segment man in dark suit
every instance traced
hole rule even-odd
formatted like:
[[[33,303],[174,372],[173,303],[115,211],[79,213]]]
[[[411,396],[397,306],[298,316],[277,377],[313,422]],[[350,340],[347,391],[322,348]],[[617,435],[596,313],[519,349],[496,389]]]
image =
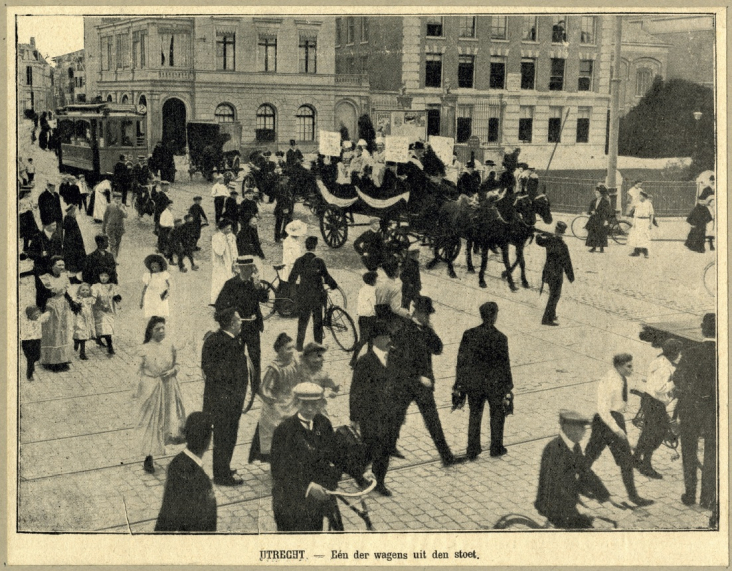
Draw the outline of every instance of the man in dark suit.
[[[479,191],[481,183],[481,175],[475,172],[475,161],[472,156],[470,160],[466,165],[466,172],[463,173],[458,180],[457,186],[459,194],[463,194],[471,197]]]
[[[401,427],[404,422],[408,408],[412,401],[416,403],[444,466],[450,466],[463,460],[454,457],[444,436],[434,397],[435,378],[432,365],[432,355],[442,354],[443,343],[432,327],[430,317],[434,310],[431,298],[419,295],[415,300],[411,319],[405,321],[394,341],[394,345],[391,355],[394,372],[387,388],[387,397],[392,413],[391,438],[392,450],[396,445]]]
[[[253,258],[245,256],[237,258],[235,262],[239,275],[226,281],[215,303],[216,312],[220,312],[228,308],[236,308],[242,321],[241,331],[240,335],[242,343],[241,352],[246,347],[253,365],[252,378],[252,390],[256,393],[259,389],[261,365],[261,354],[260,335],[264,330],[264,323],[259,303],[267,300],[267,290],[262,288]]]
[[[609,500],[610,494],[598,476],[591,470],[591,466],[584,457],[580,443],[591,420],[573,411],[561,410],[560,415],[560,434],[545,447],[542,454],[538,490],[534,508],[549,521],[554,527],[566,529],[587,529],[592,527],[592,517],[581,513],[576,509],[580,494],[591,496],[601,503]]]
[[[217,528],[217,505],[210,479],[203,469],[202,456],[211,443],[211,422],[208,416],[201,412],[193,412],[187,418],[185,428],[187,447],[172,460],[168,468],[163,500],[155,528],[155,532],[215,532]]]
[[[464,332],[458,351],[456,377],[453,391],[460,399],[467,395],[470,413],[469,420],[467,457],[473,461],[482,452],[480,431],[485,401],[489,403],[491,441],[490,456],[501,456],[507,453],[507,449],[503,446],[503,435],[507,404],[510,402],[513,386],[507,337],[495,327],[498,313],[498,305],[494,302],[485,302],[479,309],[483,324]]]
[[[294,168],[300,165],[303,160],[303,154],[297,146],[296,140],[292,139],[290,141],[290,149],[288,149],[286,156],[286,165],[290,168]]]
[[[125,204],[131,181],[131,168],[128,168],[125,155],[120,155],[119,160],[115,165],[113,171],[113,176],[112,180],[113,184],[113,190],[121,193],[122,199],[122,203]]]
[[[338,286],[335,280],[329,274],[324,261],[315,254],[318,241],[317,237],[311,236],[305,240],[306,253],[295,261],[288,280],[292,286],[301,280],[297,292],[297,304],[299,312],[297,337],[296,344],[297,351],[302,352],[307,326],[312,314],[313,320],[314,340],[322,345],[323,337],[323,310],[326,303],[326,293],[324,287],[324,283],[331,289],[336,289]]]
[[[316,384],[307,382],[296,385],[293,391],[298,413],[286,419],[274,430],[271,452],[271,470],[273,482],[272,499],[274,516],[278,531],[323,531],[323,517],[327,517],[331,523],[340,522],[340,514],[335,497],[328,494],[326,490],[335,491],[342,472],[335,465],[337,461],[334,444],[334,432],[330,421],[318,411],[323,401],[323,388]]]
[[[378,218],[372,218],[370,221],[370,228],[356,239],[353,245],[354,249],[359,255],[363,264],[370,271],[375,271],[384,260],[384,241],[383,236],[380,231],[380,222]]]
[[[107,236],[101,234],[94,237],[97,249],[86,257],[85,265],[82,271],[82,279],[85,283],[94,284],[99,282],[99,274],[103,272],[107,273],[110,278],[108,282],[118,284],[118,279],[115,260],[113,255],[107,251],[109,244],[109,240]]]
[[[44,274],[51,272],[51,265],[50,261],[53,256],[63,256],[63,249],[62,234],[57,231],[57,223],[54,221],[44,225],[43,230],[37,234],[31,239],[27,249],[27,255],[34,263],[33,270],[36,293],[36,305],[41,308],[45,308],[46,294],[46,288],[44,288],[40,278]]]
[[[48,183],[46,189],[38,196],[38,203],[40,218],[43,227],[55,222],[56,226],[55,232],[61,237],[63,220],[63,213],[61,205],[61,199],[56,189],[56,184]]]
[[[567,228],[566,223],[559,221],[556,225],[554,235],[536,234],[536,243],[547,249],[546,260],[542,275],[542,289],[545,282],[549,288],[549,297],[542,320],[542,325],[557,326],[556,308],[560,298],[565,273],[571,284],[574,280],[573,268],[568,248],[562,238]]]
[[[356,429],[360,433],[367,448],[368,459],[372,462],[372,471],[377,481],[376,491],[385,496],[392,495],[385,485],[385,479],[390,457],[390,449],[387,444],[388,434],[388,404],[385,393],[392,371],[389,366],[389,353],[391,342],[391,334],[388,325],[378,320],[371,329],[371,348],[355,363],[349,399],[350,409],[350,419]]]
[[[203,412],[210,416],[214,427],[214,446],[213,461],[214,481],[217,485],[232,486],[242,485],[244,480],[235,476],[230,464],[237,438],[240,418],[247,390],[248,374],[247,360],[239,336],[242,326],[242,321],[234,306],[216,313],[215,317],[220,326],[219,330],[208,337],[203,344],[201,365],[204,375]]]
[[[718,518],[717,493],[717,383],[716,314],[709,313],[704,316],[701,326],[704,341],[683,351],[675,375],[677,389],[679,393],[677,409],[680,426],[680,439],[682,454],[685,491],[680,500],[686,505],[693,505],[696,501],[698,458],[698,438],[704,438],[704,453],[701,478],[700,504],[703,508],[715,510]]]

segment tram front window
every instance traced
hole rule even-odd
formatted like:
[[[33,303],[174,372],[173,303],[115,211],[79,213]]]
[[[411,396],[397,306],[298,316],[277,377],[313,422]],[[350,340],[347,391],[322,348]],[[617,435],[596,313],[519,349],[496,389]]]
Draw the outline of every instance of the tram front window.
[[[135,134],[132,120],[122,120],[121,124],[122,130],[122,139],[121,146],[126,147],[134,147],[134,138]]]
[[[89,122],[85,121],[76,121],[74,124],[74,144],[80,146],[84,146],[88,147],[91,143],[91,127]]]
[[[106,142],[106,146],[111,147],[119,145],[119,121],[109,120],[107,123],[106,134],[107,132]]]

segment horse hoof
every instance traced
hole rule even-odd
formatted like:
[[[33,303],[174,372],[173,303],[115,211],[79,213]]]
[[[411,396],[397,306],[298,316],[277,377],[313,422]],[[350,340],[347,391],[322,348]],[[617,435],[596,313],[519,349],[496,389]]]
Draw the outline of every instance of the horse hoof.
[[[468,268],[467,271],[467,273],[471,274],[475,274],[475,272],[474,268]]]
[[[516,284],[509,284],[509,286],[512,292],[517,292],[518,290],[518,288],[514,285]]]
[[[484,281],[480,281],[479,284],[480,287],[483,288],[487,288],[487,283]]]
[[[449,272],[449,276],[450,278],[455,279],[457,278],[457,274],[454,272]]]
[[[527,282],[522,282],[522,287],[528,289],[530,288],[530,284]]]
[[[509,274],[505,271],[504,270],[501,274],[502,279],[507,279],[508,275]]]

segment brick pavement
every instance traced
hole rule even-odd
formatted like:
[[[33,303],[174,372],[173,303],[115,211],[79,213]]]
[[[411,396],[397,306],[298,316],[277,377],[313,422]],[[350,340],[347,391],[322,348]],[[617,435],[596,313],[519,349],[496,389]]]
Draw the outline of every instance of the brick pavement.
[[[508,334],[516,388],[516,414],[507,420],[505,441],[510,454],[497,460],[484,455],[475,462],[447,469],[443,468],[416,408],[411,407],[398,445],[408,459],[394,461],[387,478],[394,498],[369,497],[371,518],[378,530],[489,530],[501,516],[517,512],[544,523],[533,508],[541,449],[556,433],[557,409],[568,406],[590,413],[594,410],[596,380],[607,370],[613,352],[632,351],[641,374],[657,351],[638,340],[639,322],[654,317],[699,316],[715,305],[701,286],[701,272],[712,255],[693,256],[678,242],[654,242],[650,260],[628,259],[626,248],[612,245],[604,256],[587,254],[581,242],[569,237],[577,281],[566,286],[558,309],[562,326],[550,330],[538,324],[547,295],[537,295],[544,250],[532,245],[527,250],[528,275],[533,289],[510,293],[494,260],[489,263],[488,288],[479,289],[476,277],[465,274],[462,257],[457,265],[459,280],[448,279],[443,265],[423,274],[425,293],[433,296],[438,310],[433,323],[445,342],[444,355],[435,359],[436,399],[448,442],[456,453],[464,452],[467,436],[467,410],[450,412],[450,392],[458,343],[464,330],[478,323],[476,307],[485,300],[496,300],[500,307],[498,327]],[[151,532],[161,499],[167,463],[182,447],[169,446],[167,457],[155,459],[159,469],[153,476],[143,472],[135,438],[136,349],[140,344],[145,321],[139,308],[143,257],[154,249],[151,219],[140,220],[131,212],[120,258],[120,284],[124,309],[117,322],[117,355],[110,359],[92,345],[87,362],[74,361],[69,373],[52,374],[40,369],[34,382],[19,381],[20,421],[20,479],[19,526],[21,530],[46,531],[104,530],[116,533]],[[203,383],[198,365],[202,335],[214,326],[207,305],[210,280],[210,226],[201,238],[200,271],[183,274],[171,268],[173,317],[169,328],[179,350],[182,368],[179,378],[188,411],[200,409]],[[683,489],[680,462],[664,447],[653,457],[665,480],[655,482],[637,474],[640,493],[657,501],[647,509],[620,510],[587,502],[588,511],[617,521],[621,529],[696,529],[707,525],[707,511],[683,506],[678,499]],[[274,531],[270,497],[271,481],[267,466],[245,464],[258,413],[257,405],[243,417],[233,463],[247,483],[238,489],[216,487],[220,531],[246,533]],[[348,245],[339,250],[320,249],[339,284],[347,291],[353,315],[362,271],[350,244],[362,229],[353,229]],[[327,366],[344,391],[329,402],[329,413],[335,425],[347,422],[350,375],[347,357],[328,336]],[[185,180],[173,185],[174,212],[184,213],[196,193],[204,196],[204,207],[213,215],[208,189],[198,178],[192,184]],[[609,453],[604,453],[595,468],[619,502],[625,498],[622,483]],[[264,363],[272,356],[271,345],[279,331],[295,332],[295,321],[274,317],[267,322],[262,342]],[[260,234],[269,264],[280,260],[279,247],[271,241],[271,206],[263,204]],[[100,228],[81,215],[82,232],[89,246]],[[342,510],[347,529],[363,529],[363,523],[349,509]],[[31,297],[32,284],[28,279],[20,281],[20,306]],[[298,214],[317,235],[317,220],[299,205]],[[39,168],[53,168],[35,147],[30,152]],[[211,474],[211,453],[203,457],[207,472]],[[273,270],[265,268],[265,279],[275,276]],[[631,427],[631,443],[637,439],[637,431]]]

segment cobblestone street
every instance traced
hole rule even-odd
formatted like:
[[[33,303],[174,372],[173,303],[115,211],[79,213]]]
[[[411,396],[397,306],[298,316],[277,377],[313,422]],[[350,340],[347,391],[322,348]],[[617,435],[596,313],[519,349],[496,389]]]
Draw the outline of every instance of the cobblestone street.
[[[565,285],[558,311],[561,327],[550,328],[539,325],[548,294],[538,291],[545,250],[533,244],[526,249],[528,277],[532,288],[512,293],[500,276],[499,259],[490,255],[487,289],[479,289],[477,277],[466,273],[462,251],[455,268],[460,278],[449,279],[444,265],[425,271],[431,253],[422,248],[423,294],[433,297],[437,311],[432,320],[446,348],[435,360],[436,400],[448,442],[456,454],[464,453],[467,440],[468,409],[451,412],[451,394],[458,346],[464,330],[479,323],[477,306],[492,299],[500,306],[497,327],[508,336],[515,387],[515,415],[507,418],[505,438],[508,454],[496,459],[485,453],[476,461],[444,469],[415,405],[411,407],[398,446],[407,459],[393,461],[386,479],[394,497],[371,496],[368,501],[372,521],[377,531],[486,530],[507,514],[520,514],[544,524],[534,508],[541,450],[558,432],[557,410],[570,407],[591,414],[595,411],[597,381],[610,367],[615,352],[633,353],[636,372],[630,383],[639,385],[649,363],[660,352],[638,338],[642,322],[683,318],[700,320],[703,313],[715,310],[715,301],[703,287],[702,271],[716,254],[694,255],[682,246],[687,226],[681,219],[661,219],[658,234],[670,239],[653,243],[650,259],[628,258],[628,248],[611,243],[606,254],[589,254],[581,241],[567,235],[577,281]],[[110,358],[92,343],[88,361],[73,361],[69,372],[52,373],[39,367],[34,381],[18,380],[19,478],[18,531],[102,531],[122,534],[151,532],[160,507],[167,465],[182,446],[169,446],[166,457],[156,457],[156,474],[145,474],[134,431],[137,415],[136,351],[141,344],[145,322],[139,306],[144,257],[155,250],[150,217],[140,220],[131,209],[119,259],[120,292],[123,299],[115,334],[116,355]],[[197,174],[191,182],[179,166],[177,180],[170,190],[176,216],[184,214],[198,193],[212,225],[204,229],[197,258],[201,271],[183,274],[173,267],[169,333],[175,340],[182,367],[179,376],[187,413],[201,409],[203,387],[199,354],[204,333],[215,328],[209,301],[211,270],[210,244],[214,217],[210,188]],[[640,495],[656,501],[647,508],[616,508],[586,500],[586,512],[616,521],[618,529],[651,530],[706,529],[710,511],[682,505],[683,479],[677,452],[662,446],[653,460],[664,479],[653,481],[635,472]],[[219,531],[251,534],[274,532],[269,465],[246,462],[259,411],[257,402],[242,419],[232,465],[246,481],[240,488],[216,487]],[[348,311],[356,319],[356,300],[363,270],[351,244],[363,228],[351,228],[348,242],[341,250],[331,250],[321,242],[319,252],[348,298]],[[326,332],[326,367],[343,389],[327,406],[334,426],[348,423],[349,358]],[[271,265],[281,259],[281,247],[273,241],[272,205],[260,205],[260,236],[266,257],[263,279],[275,277]],[[607,450],[594,466],[620,507],[626,499],[619,470]],[[262,338],[263,366],[273,357],[272,344],[280,331],[295,335],[296,320],[274,316],[266,322]],[[54,156],[33,146],[20,152],[33,157],[38,169],[34,198],[56,174]],[[89,253],[101,228],[83,213],[78,217]],[[33,280],[29,277],[20,280],[19,308],[33,301]],[[318,222],[300,203],[295,214],[307,223],[310,235],[319,235]],[[346,530],[364,530],[363,522],[350,510],[342,509]],[[626,419],[630,421],[638,410],[639,398],[632,396]],[[210,450],[203,458],[206,472],[212,474]],[[484,418],[483,441],[487,452],[488,420]],[[629,421],[631,445],[639,434]],[[597,520],[596,527],[612,529],[608,521]],[[572,220],[571,216],[554,215],[556,219]]]

